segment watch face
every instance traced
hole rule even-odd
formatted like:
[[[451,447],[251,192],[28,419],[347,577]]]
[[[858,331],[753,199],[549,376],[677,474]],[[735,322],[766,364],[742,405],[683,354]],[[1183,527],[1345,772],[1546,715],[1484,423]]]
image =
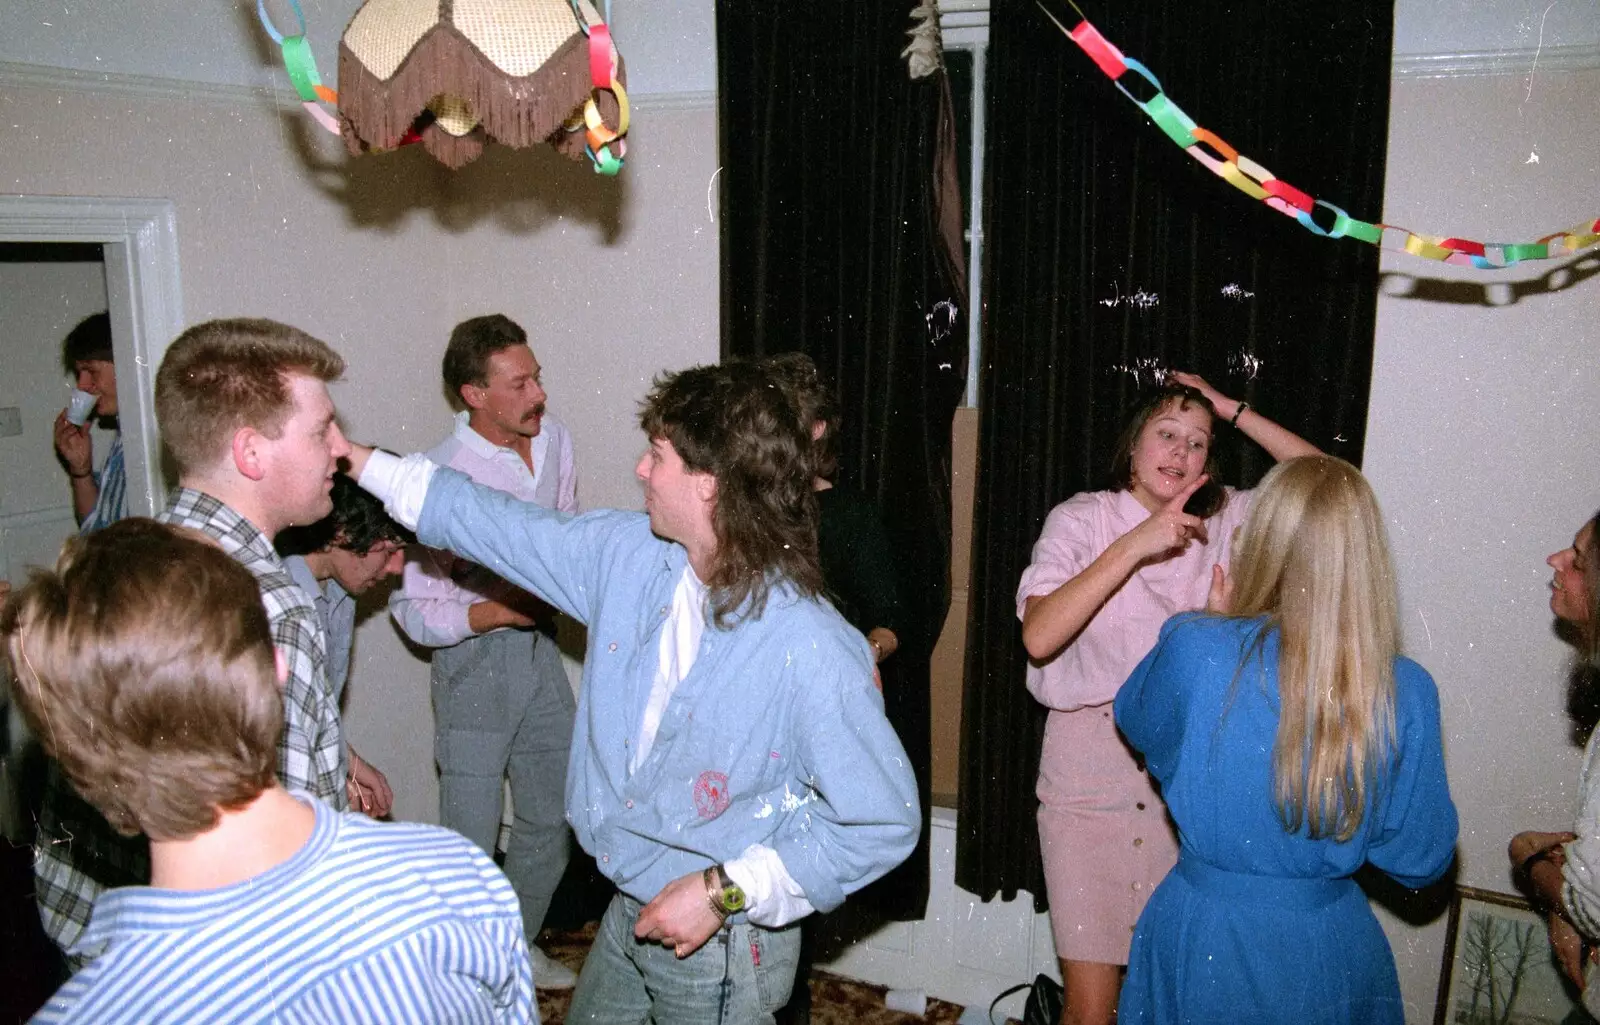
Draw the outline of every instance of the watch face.
[[[746,899],[744,891],[737,885],[728,882],[720,892],[720,899],[723,910],[729,914],[738,913],[744,909]]]

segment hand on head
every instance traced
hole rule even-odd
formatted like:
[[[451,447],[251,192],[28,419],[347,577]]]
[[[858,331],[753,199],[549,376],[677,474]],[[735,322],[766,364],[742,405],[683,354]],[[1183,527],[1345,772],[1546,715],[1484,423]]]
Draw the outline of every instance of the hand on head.
[[[1172,371],[1169,376],[1171,381],[1199,392],[1211,405],[1214,412],[1220,417],[1231,418],[1232,412],[1237,410],[1237,403],[1220,392],[1199,375],[1181,371]]]

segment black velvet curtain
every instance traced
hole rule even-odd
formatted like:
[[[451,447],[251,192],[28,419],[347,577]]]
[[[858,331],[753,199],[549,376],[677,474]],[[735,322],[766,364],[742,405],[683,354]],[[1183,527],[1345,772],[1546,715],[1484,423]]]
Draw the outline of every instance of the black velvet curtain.
[[[1028,695],[1014,592],[1048,510],[1076,492],[1104,487],[1110,452],[1133,397],[1155,366],[1192,370],[1332,453],[1358,463],[1363,441],[1377,289],[1377,250],[1356,240],[1323,240],[1211,174],[1168,140],[1030,0],[996,0],[991,9],[987,121],[982,412],[961,761],[957,884],[986,898],[1027,888],[1043,904],[1034,791],[1045,710]],[[1147,2],[1086,6],[1104,36],[1158,77],[1168,96],[1200,124],[1293,184],[1371,222],[1382,210],[1393,0],[1305,0],[1293,4],[1207,0]],[[1225,484],[1253,485],[1271,459],[1222,425],[1217,442]],[[1046,2],[1069,29],[1079,20],[1061,0]]]
[[[927,823],[931,758],[929,655],[948,610],[950,543],[950,450],[952,417],[965,384],[964,278],[948,247],[947,179],[938,179],[941,129],[948,136],[948,91],[942,76],[912,82],[902,57],[911,5],[851,0],[755,3],[750,0],[719,0],[717,7],[722,216],[722,350],[724,357],[805,351],[835,388],[842,415],[839,484],[876,499],[895,555],[902,601],[910,608],[900,650],[882,665],[885,705],[915,768]],[[896,919],[922,918],[928,895],[927,825],[921,844],[906,863],[859,897]]]

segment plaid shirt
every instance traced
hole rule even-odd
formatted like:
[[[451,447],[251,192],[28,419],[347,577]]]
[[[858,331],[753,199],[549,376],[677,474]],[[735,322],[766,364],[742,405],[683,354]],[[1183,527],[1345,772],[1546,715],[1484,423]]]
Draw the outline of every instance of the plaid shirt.
[[[326,638],[312,597],[297,586],[269,540],[257,527],[211,496],[187,487],[174,491],[167,509],[159,518],[164,522],[197,529],[216,539],[223,549],[258,579],[276,647],[288,661],[288,677],[284,685],[285,729],[279,744],[279,780],[288,790],[306,792],[327,802],[339,811],[349,810],[345,784],[349,772],[337,700],[327,682]]]
[[[279,778],[287,788],[312,794],[341,811],[349,810],[345,782],[348,770],[337,701],[326,682],[326,642],[313,600],[297,586],[262,531],[215,498],[190,488],[175,491],[161,521],[197,529],[216,539],[224,550],[257,578],[276,647],[288,661],[289,675],[284,687],[285,729],[279,744]],[[62,950],[70,952],[88,925],[95,900],[107,888],[148,884],[150,870],[147,838],[119,836],[97,811],[81,799],[53,764],[46,785],[35,849],[35,893],[45,931]],[[81,967],[82,958],[68,956],[73,969]]]

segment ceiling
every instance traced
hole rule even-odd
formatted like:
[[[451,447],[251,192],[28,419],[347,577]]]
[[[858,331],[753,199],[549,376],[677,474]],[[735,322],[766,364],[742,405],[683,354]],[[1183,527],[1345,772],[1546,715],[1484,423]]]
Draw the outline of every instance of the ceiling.
[[[0,62],[39,65],[82,71],[189,80],[199,83],[289,89],[274,48],[257,22],[253,0],[123,0],[110,15],[107,0],[0,0]],[[1398,57],[1507,52],[1508,60],[1531,64],[1532,53],[1584,49],[1600,54],[1600,0],[1396,0],[1395,51]],[[714,0],[612,0],[615,35],[629,66],[630,92],[642,95],[713,92],[716,86]],[[363,0],[302,0],[309,36],[324,80],[335,81],[338,37]],[[294,25],[289,0],[267,0],[267,10],[283,29]]]

